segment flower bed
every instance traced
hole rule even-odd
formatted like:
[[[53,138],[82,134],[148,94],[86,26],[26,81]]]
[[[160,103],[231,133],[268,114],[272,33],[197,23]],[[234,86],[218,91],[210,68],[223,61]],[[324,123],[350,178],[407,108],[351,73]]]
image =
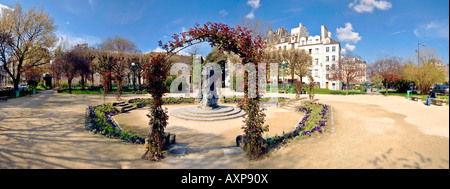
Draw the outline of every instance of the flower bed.
[[[119,138],[124,141],[130,143],[141,144],[145,144],[145,139],[135,135],[130,134],[122,131],[118,125],[112,118],[111,116],[115,115],[120,112],[110,104],[103,104],[96,106],[90,106],[86,109],[85,126],[86,129],[94,133],[98,133],[104,135],[109,138]]]
[[[311,103],[309,102],[300,107],[299,111],[306,114],[304,117],[296,127],[294,131],[286,134],[284,132],[282,136],[275,136],[270,138],[266,138],[265,143],[270,147],[276,146],[280,144],[288,142],[290,140],[298,140],[301,138],[308,137],[314,134],[321,133],[325,132],[326,127],[328,123],[331,113],[328,105],[317,103]]]

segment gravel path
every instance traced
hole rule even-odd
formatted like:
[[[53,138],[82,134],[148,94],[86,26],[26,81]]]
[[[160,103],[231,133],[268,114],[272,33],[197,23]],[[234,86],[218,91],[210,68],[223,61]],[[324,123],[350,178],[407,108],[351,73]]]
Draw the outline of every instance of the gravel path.
[[[449,168],[449,106],[425,106],[419,102],[412,102],[400,97],[390,97],[365,95],[347,96],[315,95],[318,101],[333,106],[335,119],[335,133],[316,139],[288,145],[273,152],[266,158],[256,161],[249,161],[239,153],[232,153],[224,149],[214,150],[204,153],[197,153],[184,156],[169,156],[161,162],[150,162],[139,159],[145,151],[142,145],[133,145],[91,134],[83,130],[83,117],[86,106],[102,103],[103,99],[98,95],[67,95],[47,93],[42,93],[34,96],[8,100],[8,102],[0,102],[0,168],[63,168],[145,168],[266,168],[429,168]]]

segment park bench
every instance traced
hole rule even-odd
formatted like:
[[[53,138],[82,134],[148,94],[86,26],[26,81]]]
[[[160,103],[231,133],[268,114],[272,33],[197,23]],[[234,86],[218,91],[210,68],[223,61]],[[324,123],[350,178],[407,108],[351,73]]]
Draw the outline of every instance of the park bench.
[[[2,96],[1,98],[0,96],[0,101],[5,101],[5,103],[8,99],[8,97],[6,96]]]
[[[411,96],[410,98],[412,99],[410,100],[417,101],[420,99],[422,99],[422,97],[418,96]]]
[[[442,99],[432,99],[431,102],[432,104],[437,105],[438,105],[438,102],[440,106],[444,106],[442,105],[446,103],[446,100]]]

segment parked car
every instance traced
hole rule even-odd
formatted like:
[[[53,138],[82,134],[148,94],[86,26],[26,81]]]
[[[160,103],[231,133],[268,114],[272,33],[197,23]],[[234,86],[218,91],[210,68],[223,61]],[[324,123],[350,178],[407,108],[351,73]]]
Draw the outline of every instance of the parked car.
[[[28,84],[21,84],[17,87],[19,88],[19,92],[20,90],[21,92],[26,90],[28,86],[26,85]]]
[[[28,86],[26,85],[28,84],[19,84],[18,88],[20,92],[22,92],[26,90]],[[11,86],[9,87],[8,85],[10,91],[11,90],[15,90],[14,87],[15,86]]]
[[[435,92],[439,94],[449,95],[449,85],[436,85],[434,88]]]

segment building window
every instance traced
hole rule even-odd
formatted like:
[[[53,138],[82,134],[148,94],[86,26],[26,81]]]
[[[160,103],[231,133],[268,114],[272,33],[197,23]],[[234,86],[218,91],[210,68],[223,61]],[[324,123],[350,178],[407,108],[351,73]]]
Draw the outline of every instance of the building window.
[[[332,52],[335,52],[336,51],[336,47],[334,45],[332,48]]]
[[[315,60],[315,65],[319,65],[319,59],[317,57]]]
[[[326,74],[326,79],[329,80],[329,74]]]
[[[317,77],[318,77],[318,69],[315,69],[314,72],[314,76]]]
[[[317,54],[319,54],[319,48],[315,48],[316,55]]]
[[[326,60],[327,62],[331,60],[330,59],[329,56],[326,56]]]
[[[337,69],[336,68],[335,64],[332,64],[331,69],[333,70]]]
[[[326,52],[329,52],[329,47],[326,47]]]
[[[326,65],[326,69],[327,71],[331,68],[330,67],[329,65]]]
[[[335,55],[332,55],[332,61],[335,61],[336,59]]]

